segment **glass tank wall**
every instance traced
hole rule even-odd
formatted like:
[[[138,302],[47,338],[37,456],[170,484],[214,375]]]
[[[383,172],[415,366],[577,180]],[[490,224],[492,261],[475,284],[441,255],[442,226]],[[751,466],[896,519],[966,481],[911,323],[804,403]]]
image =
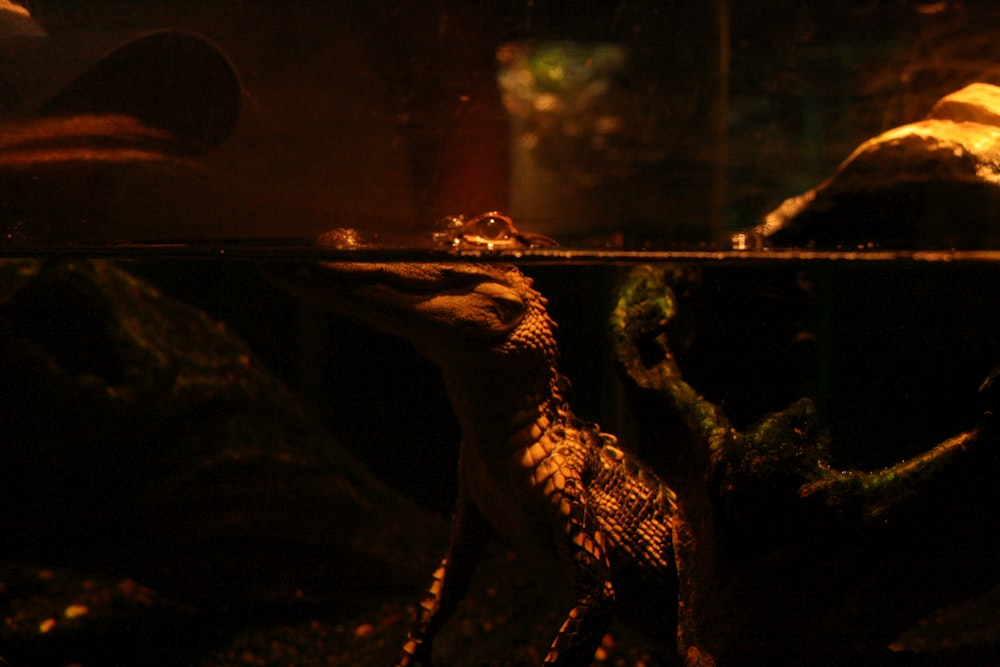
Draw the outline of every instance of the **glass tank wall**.
[[[996,425],[1000,286],[1000,4],[985,0],[480,1],[0,0],[0,548],[0,665],[335,665],[436,664],[751,665],[988,665],[1000,663],[1000,452]],[[434,592],[455,591],[433,574],[451,542],[450,582],[479,566],[432,647],[421,643]]]

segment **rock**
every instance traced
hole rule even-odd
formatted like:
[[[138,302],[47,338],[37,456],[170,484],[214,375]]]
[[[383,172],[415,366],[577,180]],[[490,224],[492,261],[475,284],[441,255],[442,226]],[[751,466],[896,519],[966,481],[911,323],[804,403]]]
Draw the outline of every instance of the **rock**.
[[[239,339],[204,313],[169,298],[107,261],[8,259],[0,261],[0,450],[4,453],[0,482],[7,511],[0,512],[0,611],[6,619],[28,619],[0,627],[0,647],[18,647],[18,661],[37,665],[58,654],[57,663],[91,664],[104,635],[117,664],[145,664],[177,626],[188,636],[217,645],[235,623],[316,613],[328,619],[351,613],[359,600],[402,594],[418,600],[448,535],[445,520],[430,515],[379,481],[325,430]],[[147,606],[123,594],[118,583],[127,580],[149,592]],[[57,573],[40,584],[32,578],[38,570]],[[118,632],[124,623],[136,632]]]
[[[987,125],[1000,126],[1000,88],[989,84],[981,83],[973,83],[960,90],[941,98],[934,106],[928,114],[928,118],[935,119],[949,120],[960,123],[965,122],[977,123]]]
[[[764,244],[778,246],[836,248],[979,248],[1000,246],[1000,95],[1000,88],[985,84],[973,84],[938,101],[926,119],[889,130],[861,144],[827,180],[805,194],[788,199],[765,217],[765,222],[754,229],[750,237]]]
[[[85,574],[62,568],[40,567],[24,563],[0,561],[0,608],[5,622],[0,628],[1,664],[73,664],[85,656],[94,664],[137,664],[136,658],[153,645],[157,648],[157,656],[145,656],[155,664],[182,664],[192,659],[191,648],[206,639],[202,634],[208,626],[194,608],[163,597],[132,579],[95,574]],[[147,649],[138,648],[145,642]]]

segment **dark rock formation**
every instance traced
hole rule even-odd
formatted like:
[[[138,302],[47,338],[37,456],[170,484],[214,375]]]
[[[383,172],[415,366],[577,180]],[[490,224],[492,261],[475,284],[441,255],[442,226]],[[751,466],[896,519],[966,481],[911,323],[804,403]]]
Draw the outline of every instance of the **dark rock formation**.
[[[358,601],[397,589],[421,589],[433,555],[443,546],[445,526],[376,480],[311,417],[244,344],[203,313],[168,298],[108,262],[84,260],[46,261],[11,259],[0,261],[0,449],[3,453],[0,480],[6,510],[0,514],[0,606],[11,620],[0,629],[0,656],[12,662],[84,662],[97,655],[135,663],[136,637],[179,638],[169,628],[215,642],[233,614],[256,617],[276,609],[294,615],[306,609],[357,611]]]

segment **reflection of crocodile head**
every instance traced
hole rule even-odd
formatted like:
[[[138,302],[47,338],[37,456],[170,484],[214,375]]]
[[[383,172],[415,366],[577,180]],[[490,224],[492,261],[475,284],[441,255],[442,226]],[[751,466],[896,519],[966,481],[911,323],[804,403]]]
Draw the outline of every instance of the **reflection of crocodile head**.
[[[433,235],[435,242],[443,248],[458,249],[480,249],[489,250],[540,247],[551,247],[559,244],[553,239],[539,234],[521,232],[516,228],[511,218],[495,211],[491,211],[469,218],[461,215],[448,217],[439,222],[440,230]]]

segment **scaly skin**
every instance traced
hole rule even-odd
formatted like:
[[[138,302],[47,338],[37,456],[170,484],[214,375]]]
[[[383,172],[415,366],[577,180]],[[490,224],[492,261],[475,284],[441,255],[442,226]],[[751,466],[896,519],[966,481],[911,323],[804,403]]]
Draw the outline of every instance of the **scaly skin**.
[[[442,369],[448,393],[463,432],[459,468],[459,493],[449,546],[404,645],[399,665],[430,663],[432,640],[466,591],[483,548],[494,532],[529,562],[556,567],[569,575],[574,601],[545,658],[545,665],[589,664],[610,623],[617,590],[656,591],[667,600],[661,637],[675,634],[678,578],[674,558],[675,541],[685,539],[685,528],[672,491],[662,481],[617,446],[615,438],[576,418],[564,397],[565,382],[557,369],[555,324],[546,312],[546,301],[516,267],[457,264],[324,264],[300,267],[281,279],[291,291],[310,296],[333,311],[376,329],[406,337]],[[683,656],[690,648],[677,646]]]

